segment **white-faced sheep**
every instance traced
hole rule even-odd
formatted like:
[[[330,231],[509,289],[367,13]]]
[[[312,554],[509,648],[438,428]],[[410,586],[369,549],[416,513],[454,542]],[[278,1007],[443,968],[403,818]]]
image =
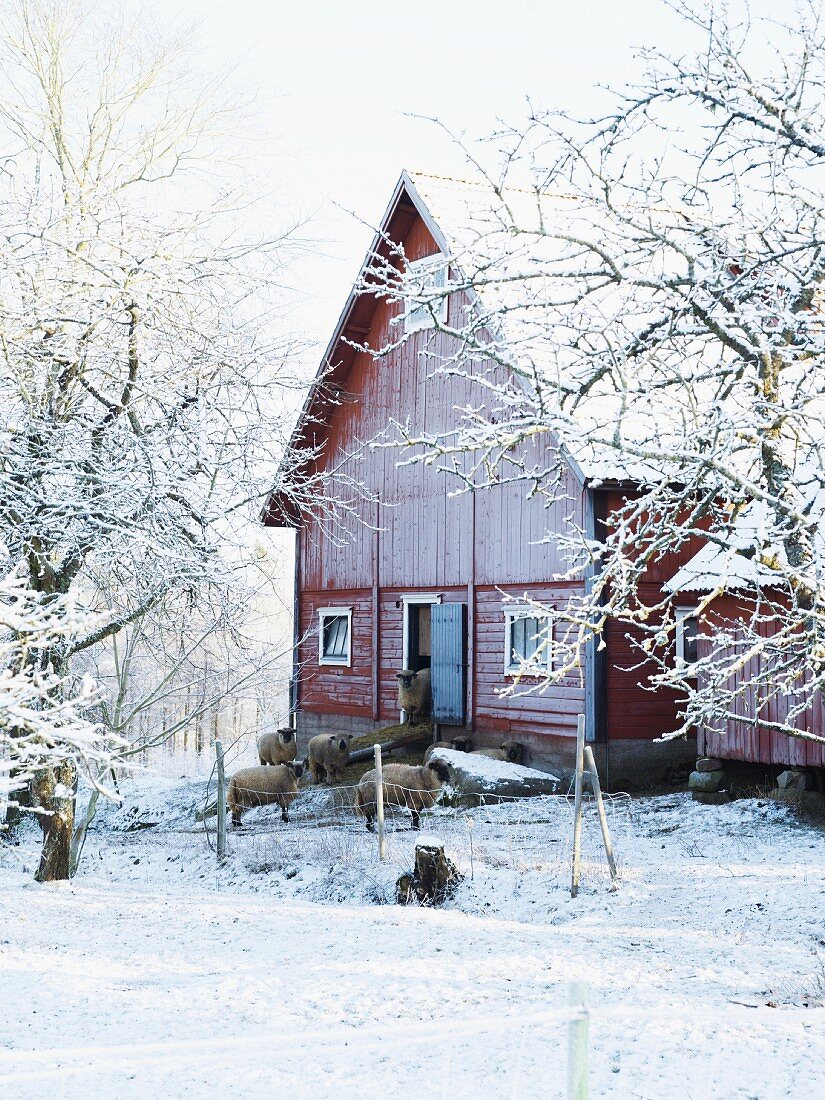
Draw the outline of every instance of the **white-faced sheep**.
[[[284,822],[288,821],[288,808],[298,793],[298,780],[303,773],[303,764],[290,762],[275,766],[257,766],[240,770],[231,777],[227,794],[227,805],[231,813],[233,826],[240,825],[242,813],[249,808],[276,803],[281,807],[281,817]]]
[[[524,755],[524,745],[518,742],[512,741],[506,741],[501,744],[499,748],[485,748],[473,750],[473,755],[483,755],[489,758],[520,765],[523,763]]]
[[[424,756],[424,764],[428,762],[435,751],[441,749],[448,749],[468,753],[472,751],[473,742],[471,738],[463,736],[453,738],[451,741],[442,741],[436,742],[428,747]]]
[[[431,677],[430,670],[426,668],[417,672],[410,670],[402,670],[395,675],[398,681],[398,705],[406,712],[408,724],[416,724],[429,716],[431,711]]]
[[[325,778],[329,784],[340,781],[342,771],[349,759],[349,745],[353,735],[331,734],[333,735],[319,734],[309,741],[307,763],[314,783],[319,783]]]
[[[259,759],[261,765],[277,765],[295,760],[297,753],[297,744],[295,732],[290,728],[284,728],[264,734],[258,739],[257,748]]]
[[[412,828],[420,829],[420,810],[431,808],[437,799],[443,785],[450,777],[449,769],[443,761],[435,759],[422,767],[402,764],[388,764],[383,767],[383,800],[385,804],[410,809],[412,816]],[[372,832],[374,828],[373,822],[377,811],[376,772],[373,768],[363,776],[356,791],[355,805],[356,813],[366,819],[366,828]]]

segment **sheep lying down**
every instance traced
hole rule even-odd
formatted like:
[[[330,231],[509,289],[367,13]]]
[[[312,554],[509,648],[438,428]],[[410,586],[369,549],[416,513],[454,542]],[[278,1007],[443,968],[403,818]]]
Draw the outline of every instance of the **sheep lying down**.
[[[445,763],[436,759],[423,766],[416,766],[401,764],[388,764],[383,767],[383,804],[411,810],[413,829],[420,829],[420,810],[431,808],[435,803],[445,782],[449,781],[449,769]],[[356,791],[355,808],[358,815],[365,818],[367,830],[373,831],[377,807],[376,771],[372,769],[363,776]]]
[[[506,741],[501,744],[499,748],[485,748],[472,750],[472,755],[482,755],[492,759],[522,765],[524,762],[524,747],[521,743],[513,741]]]
[[[461,752],[471,753],[473,744],[472,739],[465,736],[454,737],[451,741],[438,741],[432,744],[426,749],[423,760],[424,764],[428,763],[434,753],[441,749],[448,749]]]

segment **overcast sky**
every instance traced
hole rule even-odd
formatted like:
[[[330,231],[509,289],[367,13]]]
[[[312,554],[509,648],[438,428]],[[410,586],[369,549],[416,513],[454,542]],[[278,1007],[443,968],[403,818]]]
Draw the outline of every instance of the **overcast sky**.
[[[499,118],[511,120],[524,114],[527,96],[537,105],[587,113],[597,108],[599,83],[620,84],[634,75],[633,47],[642,44],[681,46],[685,30],[659,0],[425,0],[416,4],[382,4],[372,0],[236,0],[232,3],[186,0],[174,9],[197,26],[203,64],[216,70],[234,65],[234,84],[255,91],[254,128],[275,149],[272,163],[274,198],[293,214],[311,215],[311,234],[326,242],[319,257],[302,261],[289,276],[304,298],[291,320],[315,343],[306,365],[317,364],[370,240],[369,229],[346,212],[353,211],[371,226],[380,218],[402,167],[452,174],[459,170],[456,153],[435,124],[408,117],[410,113],[438,118],[452,129],[476,136],[491,132]]]

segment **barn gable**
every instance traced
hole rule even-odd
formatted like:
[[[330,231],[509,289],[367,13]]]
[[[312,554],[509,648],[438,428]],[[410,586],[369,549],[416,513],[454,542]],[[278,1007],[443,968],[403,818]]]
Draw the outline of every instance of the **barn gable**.
[[[452,244],[461,237],[464,205],[456,202],[456,187],[478,190],[469,184],[403,171],[398,181],[322,358],[293,432],[292,445],[297,450],[323,448],[337,410],[355,394],[359,376],[352,373],[361,346],[378,353],[400,333],[391,327],[403,312],[399,302],[384,320],[390,324],[374,325],[376,313],[387,302],[379,296],[362,293],[358,291],[376,258],[386,262],[396,246],[400,245],[407,260],[411,262],[430,256],[452,254]],[[267,526],[293,525],[299,521],[287,500],[271,497],[263,519]],[[438,395],[434,394],[428,411],[427,426],[430,431],[452,426],[454,410],[438,404]],[[581,457],[561,449],[560,454],[581,485],[586,480]],[[616,469],[608,470],[601,459],[597,467],[594,463],[591,476],[607,481],[616,474]],[[431,340],[415,341],[415,356],[426,350],[438,353]],[[430,207],[437,206],[449,224],[449,230],[444,230]],[[460,309],[464,303],[457,301],[451,304],[451,311]]]

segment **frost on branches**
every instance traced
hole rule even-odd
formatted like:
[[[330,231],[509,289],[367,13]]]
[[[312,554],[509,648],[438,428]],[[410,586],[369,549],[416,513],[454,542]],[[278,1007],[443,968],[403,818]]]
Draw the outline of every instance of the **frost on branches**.
[[[61,664],[60,649],[66,642],[72,619],[71,613],[61,604],[48,605],[32,593],[21,576],[10,574],[0,579],[0,757],[0,805],[9,801],[35,777],[38,771],[59,763],[68,755],[79,764],[93,783],[121,746],[117,738],[112,739],[85,715],[95,701],[94,684],[86,677],[77,686],[69,686],[56,675],[54,667]]]
[[[187,599],[224,611],[236,574],[232,559],[243,554],[243,530],[272,486],[265,476],[282,455],[283,411],[278,373],[289,347],[272,321],[283,237],[250,240],[239,233],[249,214],[212,180],[228,115],[207,107],[202,93],[142,25],[108,24],[105,16],[70,3],[22,1],[0,39],[0,120],[6,154],[0,166],[0,513],[3,556],[23,580],[28,607],[42,613],[59,644],[51,647],[46,693],[56,719],[65,704],[67,727],[75,722],[63,690],[81,655],[152,613],[180,615]],[[40,793],[50,811],[73,781],[80,743]],[[23,661],[16,683],[36,685],[38,646],[22,628],[13,641]],[[67,877],[65,834],[44,877]],[[288,455],[282,464],[282,494],[300,497]],[[59,620],[70,604],[74,610],[70,630]],[[22,742],[10,741],[13,759]],[[212,156],[209,173],[198,170]]]
[[[533,113],[524,126],[497,133],[497,166],[490,170],[490,146],[467,149],[470,181],[422,182],[424,200],[451,236],[445,289],[404,270],[403,254],[371,270],[362,289],[375,293],[377,285],[432,313],[434,327],[455,337],[450,359],[433,357],[433,369],[472,377],[479,397],[473,408],[462,409],[456,430],[432,437],[400,428],[404,441],[475,484],[518,478],[528,491],[555,496],[556,470],[532,466],[525,440],[550,432],[595,485],[635,485],[626,505],[609,517],[606,542],[575,534],[567,539],[572,575],[589,577],[588,591],[570,606],[565,652],[552,677],[583,663],[583,649],[610,615],[644,634],[639,656],[656,662],[655,683],[683,690],[687,699],[679,734],[700,723],[720,729],[731,716],[804,738],[825,677],[822,513],[825,508],[825,328],[821,319],[825,270],[825,46],[818,5],[804,5],[794,25],[748,25],[705,6],[676,3],[684,38],[696,51],[677,59],[652,49],[641,54],[645,72],[639,84],[616,95],[608,116],[584,122],[550,113]],[[674,662],[675,606],[694,592],[704,623],[695,680]],[[653,605],[641,597],[640,582],[647,564],[688,546],[702,553]],[[445,325],[438,307],[444,295],[467,292],[472,304]],[[713,600],[727,592],[740,602],[735,622],[714,615]],[[746,688],[757,696],[758,712],[745,715],[741,702]]]

